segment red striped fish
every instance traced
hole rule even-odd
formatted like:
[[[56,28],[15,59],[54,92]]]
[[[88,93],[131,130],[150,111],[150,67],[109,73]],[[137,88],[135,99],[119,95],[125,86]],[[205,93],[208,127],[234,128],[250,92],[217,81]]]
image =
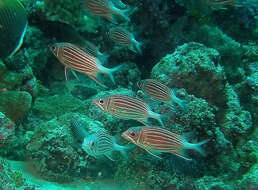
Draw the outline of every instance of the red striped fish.
[[[172,108],[174,103],[175,103],[179,105],[183,110],[184,108],[184,103],[185,101],[180,99],[177,97],[176,96],[174,90],[171,89],[165,85],[155,80],[151,79],[146,79],[139,82],[138,83],[139,88],[148,96],[152,99],[160,101],[168,104],[172,106]]]
[[[86,6],[89,12],[90,12],[95,15],[97,15],[103,17],[112,22],[114,22],[113,15],[117,15],[123,18],[128,21],[130,21],[130,19],[125,13],[129,10],[122,10],[115,7],[111,0],[84,0]]]
[[[112,158],[112,152],[115,151],[119,151],[126,157],[127,157],[127,153],[125,152],[134,148],[134,146],[122,146],[116,143],[115,137],[111,136],[108,134],[104,132],[96,132],[96,133],[86,136],[85,135],[84,141],[82,145],[83,150],[89,154],[89,155],[94,157],[97,158],[100,156],[104,155],[110,159],[110,160],[114,161]]]
[[[92,102],[95,104],[103,111],[121,119],[130,120],[128,119],[136,120],[144,124],[145,125],[147,125],[147,120],[148,118],[152,118],[158,120],[161,124],[163,127],[162,117],[165,116],[151,111],[149,107],[145,102],[140,99],[125,95],[111,95],[103,98],[96,99]]]
[[[203,2],[209,6],[214,9],[225,9],[226,6],[240,6],[239,1],[237,0],[202,0]]]
[[[141,54],[142,53],[141,48],[141,43],[135,40],[134,35],[127,30],[121,27],[114,27],[109,30],[108,34],[111,40],[112,40],[116,43],[120,45],[128,47],[131,50],[136,53],[138,53],[137,52]]]
[[[70,67],[72,70],[72,72],[75,76],[78,80],[78,78],[74,71],[73,70],[83,73],[87,75],[101,85],[104,86],[98,79],[98,75],[101,73],[105,74],[109,76],[113,83],[115,83],[112,73],[120,69],[121,65],[111,69],[107,68],[103,66],[102,65],[99,59],[91,55],[87,52],[80,48],[70,43],[57,43],[50,47],[50,49],[57,58],[58,58],[61,63],[65,65],[65,77],[67,81],[68,74],[67,71]]]
[[[208,142],[208,140],[205,140],[196,144],[189,143],[184,137],[178,134],[172,132],[164,128],[156,127],[147,127],[144,126],[140,127],[134,127],[129,129],[122,134],[122,137],[131,142],[146,150],[149,153],[154,156],[158,158],[162,158],[160,156],[161,153],[171,153],[187,160],[192,160],[186,156],[184,152],[188,149],[192,149],[197,151],[204,156],[205,156],[205,152],[201,149],[201,145],[202,145]]]

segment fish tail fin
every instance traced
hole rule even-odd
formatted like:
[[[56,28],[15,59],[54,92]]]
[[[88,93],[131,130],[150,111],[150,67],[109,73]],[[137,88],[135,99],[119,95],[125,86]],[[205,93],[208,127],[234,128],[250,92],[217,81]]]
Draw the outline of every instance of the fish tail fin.
[[[137,41],[138,40],[133,39],[133,47],[134,45],[133,49],[135,49],[133,51],[142,55],[142,50],[141,46],[142,48],[142,43]]]
[[[208,141],[209,143],[209,139],[204,140],[198,143],[194,144],[187,142],[186,137],[185,139],[184,137],[183,142],[184,149],[192,149],[198,152],[203,156],[205,157],[206,155],[205,151],[201,148],[202,145],[207,143]]]
[[[174,105],[173,104],[173,102],[174,102],[179,105],[182,110],[185,111],[185,104],[189,101],[183,100],[181,99],[176,96],[176,91],[177,90],[173,89],[171,91],[172,102],[170,104]]]
[[[108,59],[110,56],[109,54],[104,52],[105,53],[99,53],[99,58],[102,63],[106,63]]]
[[[115,150],[120,151],[125,158],[128,159],[128,155],[127,152],[135,148],[137,146],[135,145],[122,146],[118,144],[117,145],[116,139],[117,138],[113,137],[113,143]]]
[[[120,16],[124,18],[127,22],[130,22],[130,19],[128,15],[132,10],[132,8],[131,7],[127,7],[129,8],[122,10],[120,9],[119,13],[120,11]]]
[[[126,9],[122,9],[116,8],[113,4],[112,6],[113,14],[115,14],[122,17],[124,19],[128,22],[130,22],[130,19],[128,15],[132,10],[132,9],[133,8],[129,7]]]
[[[115,82],[114,78],[113,73],[119,70],[120,70],[123,65],[118,65],[120,66],[117,66],[113,68],[107,70],[107,72],[110,78],[113,83],[114,85],[115,83]]]
[[[163,120],[164,119],[171,117],[172,113],[161,114],[150,111],[149,112],[149,117],[150,117],[159,121],[162,127],[165,127]]]

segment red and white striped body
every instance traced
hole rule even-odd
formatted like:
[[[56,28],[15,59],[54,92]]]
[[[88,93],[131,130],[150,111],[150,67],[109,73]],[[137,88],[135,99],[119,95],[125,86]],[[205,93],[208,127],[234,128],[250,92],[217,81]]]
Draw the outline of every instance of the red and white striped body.
[[[114,15],[112,14],[118,15],[129,21],[130,19],[125,15],[124,15],[123,11],[115,7],[111,1],[109,0],[84,0],[86,6],[89,12],[90,12],[95,15],[97,15],[103,17],[112,22],[114,22],[112,16]]]
[[[134,38],[132,34],[128,31],[125,29],[121,27],[114,27],[110,29],[108,34],[111,39],[112,40],[116,43],[120,45],[126,46],[130,47],[128,46],[132,45],[133,41],[132,39]]]
[[[214,9],[225,9],[226,6],[241,6],[241,5],[240,1],[236,0],[202,0],[203,2],[209,6]]]
[[[77,71],[85,74],[97,82],[101,85],[104,86],[97,78],[98,74],[102,73],[105,74],[109,75],[109,76],[114,84],[114,80],[112,74],[112,73],[120,68],[120,66],[119,66],[115,68],[109,69],[103,66],[102,65],[98,58],[95,57],[86,51],[70,43],[55,43],[50,49],[57,58],[58,58],[61,63],[65,65],[65,76],[67,81],[67,69],[70,68]],[[78,78],[74,72],[72,73]]]
[[[111,40],[120,45],[128,47],[131,50],[137,53],[137,52],[141,54],[142,53],[141,50],[140,46],[142,44],[135,40],[135,39],[132,33],[131,33],[127,30],[121,27],[114,27],[109,30],[108,34]]]
[[[91,75],[97,72],[99,72],[98,65],[99,64],[97,58],[91,55],[82,49],[70,43],[58,43],[56,47],[56,54],[55,54],[61,63],[68,67],[80,72],[89,74]]]
[[[187,149],[193,149],[199,152],[204,155],[204,153],[200,148],[201,145],[207,142],[207,140],[201,142],[197,144],[192,144],[187,142],[182,136],[172,132],[164,128],[158,127],[147,127],[144,126],[140,127],[134,127],[129,129],[122,134],[122,137],[132,142],[140,147],[144,149],[151,154],[156,157],[161,158],[159,155],[162,153],[171,153],[187,160],[191,160],[184,155],[184,150]]]
[[[142,81],[138,83],[139,88],[147,95],[151,98],[154,99],[164,102],[170,103],[172,100],[171,93],[171,89],[169,88],[165,85],[155,80],[151,79],[145,79],[147,80],[142,80]]]
[[[178,104],[184,111],[185,107],[184,105],[186,101],[182,100],[176,96],[175,91],[171,89],[165,85],[158,81],[151,79],[146,79],[139,82],[138,83],[139,88],[149,97],[154,100],[157,100],[165,103],[173,107],[174,109],[174,103]]]
[[[163,123],[160,118],[160,114],[152,112],[149,107],[143,100],[129,96],[125,95],[112,95],[106,97],[94,100],[93,103],[97,105],[101,110],[121,119],[129,120],[130,119],[136,120],[143,123],[145,125],[147,125],[147,120],[148,118],[152,118],[156,119],[161,122],[162,126],[164,124]]]

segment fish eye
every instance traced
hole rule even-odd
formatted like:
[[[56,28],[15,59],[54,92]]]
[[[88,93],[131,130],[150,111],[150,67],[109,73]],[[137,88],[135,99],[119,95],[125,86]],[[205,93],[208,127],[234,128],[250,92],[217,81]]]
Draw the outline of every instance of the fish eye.
[[[54,45],[49,48],[54,52],[56,51],[56,45],[55,47]]]
[[[103,105],[104,104],[104,100],[102,99],[99,100],[100,105]]]
[[[132,137],[136,136],[136,133],[133,131],[131,131],[130,134]]]

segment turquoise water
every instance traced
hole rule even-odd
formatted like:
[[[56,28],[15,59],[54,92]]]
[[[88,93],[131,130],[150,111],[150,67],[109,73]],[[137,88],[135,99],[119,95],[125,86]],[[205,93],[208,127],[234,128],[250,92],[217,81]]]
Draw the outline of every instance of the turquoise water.
[[[258,102],[257,83],[258,49],[257,45],[258,33],[257,0],[162,0],[118,0],[0,0],[0,169],[0,189],[7,190],[56,190],[175,190],[254,190],[258,188],[257,125]]]

